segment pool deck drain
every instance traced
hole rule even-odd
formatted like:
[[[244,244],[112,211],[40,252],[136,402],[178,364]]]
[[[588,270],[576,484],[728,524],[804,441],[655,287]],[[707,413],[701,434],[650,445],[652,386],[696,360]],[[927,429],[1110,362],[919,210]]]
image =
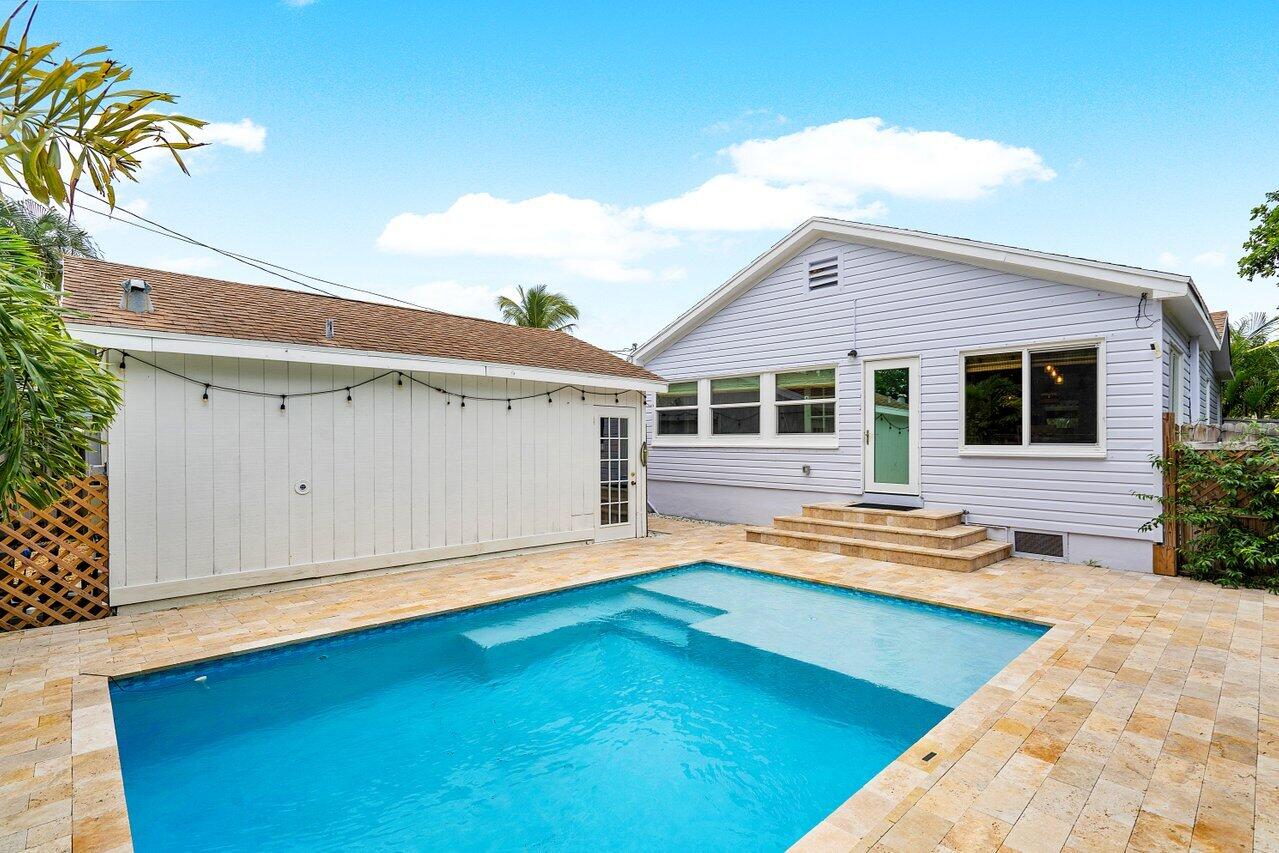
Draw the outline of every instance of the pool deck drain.
[[[740,528],[679,523],[666,536],[433,568],[122,616],[96,622],[0,635],[0,850],[125,850],[131,848],[106,676],[146,670],[701,560],[712,561],[1052,624],[1053,628],[808,834],[798,847],[813,850],[914,850],[1279,849],[1279,597],[1183,580],[1017,558],[965,575],[744,542]]]

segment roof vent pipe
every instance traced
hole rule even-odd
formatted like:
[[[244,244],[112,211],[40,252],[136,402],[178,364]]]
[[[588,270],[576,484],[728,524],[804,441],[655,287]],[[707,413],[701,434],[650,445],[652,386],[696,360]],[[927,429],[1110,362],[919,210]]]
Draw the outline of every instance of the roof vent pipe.
[[[120,308],[137,314],[151,313],[155,311],[150,295],[151,287],[147,282],[141,279],[126,279],[122,284],[123,291],[120,302]]]

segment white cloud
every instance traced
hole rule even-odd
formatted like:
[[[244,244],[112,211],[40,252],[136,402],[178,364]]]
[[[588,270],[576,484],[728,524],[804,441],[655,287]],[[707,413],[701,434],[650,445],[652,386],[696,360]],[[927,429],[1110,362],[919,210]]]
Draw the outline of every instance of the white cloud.
[[[445,312],[498,320],[496,300],[501,295],[515,297],[515,289],[511,287],[497,289],[479,285],[469,285],[450,280],[444,280],[414,286],[402,294],[403,299],[425,307]]]
[[[1192,263],[1202,266],[1211,267],[1219,267],[1225,265],[1227,259],[1224,252],[1214,250],[1201,253],[1192,258]]]
[[[746,109],[733,118],[715,122],[702,129],[704,133],[711,134],[723,134],[739,132],[748,127],[758,127],[763,126],[780,127],[790,122],[786,116],[769,109],[760,108]]]
[[[745,231],[789,229],[815,214],[856,220],[881,217],[888,209],[876,195],[945,200],[966,200],[981,197],[1003,186],[1053,179],[1056,175],[1033,149],[950,133],[886,126],[881,118],[872,117],[839,121],[771,139],[753,139],[721,150],[733,168],[682,194],[641,207],[625,207],[554,193],[514,201],[479,192],[459,197],[446,211],[422,214],[404,212],[389,220],[377,242],[386,251],[436,256],[467,255],[550,260],[573,274],[604,282],[672,281],[671,271],[657,272],[641,263],[655,253],[701,236]],[[768,111],[750,110],[736,120],[784,122],[785,118]]]
[[[760,179],[733,174],[723,174],[712,178],[700,186],[680,196],[650,205],[645,210],[645,218],[656,227],[678,230],[705,231],[732,231],[778,229],[789,229],[811,216],[819,215],[851,219],[869,219],[882,215],[886,209],[879,201],[859,207],[856,195],[841,188],[812,183],[777,186]]]
[[[581,199],[553,193],[518,201],[499,198],[484,192],[461,196],[444,212],[424,214],[402,213],[390,220],[377,240],[383,250],[431,256],[470,255],[554,260],[576,274],[605,281],[648,280],[652,274],[632,267],[630,263],[656,251],[677,245],[677,238],[648,229],[639,210],[619,208],[589,199]]]
[[[968,138],[944,131],[922,131],[885,125],[879,117],[841,120],[774,139],[754,139],[725,149],[738,174],[778,184],[813,184],[855,192],[880,191],[901,197],[956,200],[975,199],[1001,186],[1030,180],[1048,181],[1057,174],[1045,166],[1040,155],[1030,148],[1009,146],[993,140]]]
[[[237,122],[212,122],[192,132],[193,138],[197,141],[217,145],[224,145],[252,153],[257,153],[263,151],[267,129],[246,117]]]
[[[1159,254],[1156,259],[1157,266],[1166,269],[1170,269],[1179,266],[1181,262],[1180,257],[1172,252],[1164,251]]]

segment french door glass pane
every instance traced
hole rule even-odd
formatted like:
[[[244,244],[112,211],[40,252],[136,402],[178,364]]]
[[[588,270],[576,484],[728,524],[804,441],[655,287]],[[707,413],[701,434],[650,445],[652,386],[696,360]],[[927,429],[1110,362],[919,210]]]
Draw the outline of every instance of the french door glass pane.
[[[873,481],[877,483],[905,485],[910,481],[910,367],[873,369],[873,382],[875,411],[873,420],[874,468]]]
[[[600,418],[600,523],[604,525],[625,523],[629,521],[630,490],[629,449],[629,419],[605,416]]]
[[[965,429],[964,444],[971,446],[1021,445],[1022,441],[1022,351],[967,356],[964,358]]]
[[[1091,348],[1031,353],[1030,360],[1031,379],[1030,424],[1030,439],[1032,444],[1096,444],[1098,440],[1097,349]]]

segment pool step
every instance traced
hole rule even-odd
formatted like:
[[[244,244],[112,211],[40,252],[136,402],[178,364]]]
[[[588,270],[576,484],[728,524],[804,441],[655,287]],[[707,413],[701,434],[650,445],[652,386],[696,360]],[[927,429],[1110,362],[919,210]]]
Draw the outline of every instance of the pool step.
[[[969,525],[957,525],[937,530],[900,527],[859,522],[801,516],[781,516],[774,519],[774,527],[778,529],[849,537],[869,541],[918,546],[946,550],[952,550],[976,544],[987,539],[987,528]]]
[[[962,524],[964,511],[954,509],[905,509],[901,510],[860,508],[839,503],[807,504],[802,509],[802,515],[810,518],[920,530],[940,530]]]
[[[772,528],[756,527],[746,528],[747,541],[953,571],[971,572],[1010,557],[1012,544],[990,540],[984,527],[962,524],[963,511],[947,509],[917,509],[901,510],[865,509],[836,504],[814,504],[803,507],[802,515],[777,517]]]

